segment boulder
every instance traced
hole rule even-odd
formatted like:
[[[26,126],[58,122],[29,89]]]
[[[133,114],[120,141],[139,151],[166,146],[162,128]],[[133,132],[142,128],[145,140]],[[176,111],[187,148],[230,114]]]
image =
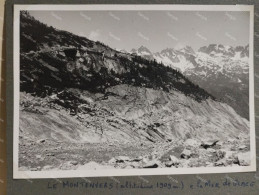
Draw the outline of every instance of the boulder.
[[[51,165],[47,165],[43,167],[42,170],[53,170],[55,168]]]
[[[140,156],[135,158],[130,159],[130,162],[138,162],[144,159],[142,158],[144,157]]]
[[[169,161],[165,163],[165,166],[168,167],[172,167],[174,165],[172,161]]]
[[[74,170],[78,167],[77,166],[72,164],[71,161],[68,161],[64,163],[59,166],[59,169],[64,170]]]
[[[134,162],[130,163],[130,167],[131,166],[134,168],[138,168],[142,165],[138,162]]]
[[[246,153],[242,153],[238,154],[238,164],[241,166],[249,166],[250,164],[250,152],[244,152]]]
[[[169,167],[174,166],[178,166],[180,163],[179,159],[176,157],[172,155],[170,155],[170,160],[169,161],[165,163],[165,166]]]
[[[78,164],[78,162],[76,161],[70,161],[70,164],[74,165],[74,166]]]
[[[36,142],[38,143],[43,143],[47,140],[43,139],[41,139]]]
[[[197,159],[190,159],[188,163],[187,164],[188,167],[197,167],[201,166],[200,163]]]
[[[245,145],[241,145],[237,148],[239,148],[239,150],[243,150],[247,149],[247,146]]]
[[[182,153],[181,154],[181,158],[188,159],[191,157],[192,152],[190,150],[184,149]]]
[[[122,163],[126,161],[130,161],[130,158],[126,156],[117,156],[119,157],[115,157],[116,163]]]
[[[114,157],[112,158],[107,162],[110,164],[115,164],[116,163],[116,159]]]
[[[226,159],[221,159],[213,164],[216,166],[227,166],[228,162],[227,164]]]
[[[215,151],[209,154],[209,159],[211,162],[215,162],[219,161],[219,160],[224,158],[226,154],[226,152],[224,151],[219,150],[215,150]]]
[[[174,163],[175,164],[179,164],[180,162],[178,158],[172,155],[170,155],[170,161]]]
[[[201,147],[203,147],[205,149],[210,148],[215,146],[219,140],[211,140],[209,141],[203,141],[201,145]]]
[[[220,151],[216,151],[216,156],[217,154],[218,159],[223,159],[225,157],[226,153],[225,151],[219,150]]]
[[[183,143],[187,146],[194,147],[198,147],[199,146],[199,142],[196,140],[192,139],[188,139]]]
[[[142,160],[143,163],[147,163],[150,162],[151,158],[150,160],[149,156],[144,156]]]
[[[231,151],[224,151],[226,152],[225,157],[228,158],[234,158],[235,152]]]
[[[144,164],[143,167],[144,168],[158,168],[160,163],[157,161],[155,160],[151,160],[153,161],[150,161]]]

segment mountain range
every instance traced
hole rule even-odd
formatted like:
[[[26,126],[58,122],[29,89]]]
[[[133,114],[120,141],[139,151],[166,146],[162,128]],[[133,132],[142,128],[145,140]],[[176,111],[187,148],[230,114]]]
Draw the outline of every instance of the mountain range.
[[[158,62],[162,62],[164,65],[178,70],[189,79],[203,88],[215,97],[231,106],[243,117],[249,119],[249,50],[249,46],[236,46],[238,47],[225,46],[221,44],[210,44],[210,45],[202,47],[195,51],[189,46],[184,47],[180,49],[168,48],[161,51],[153,53],[147,48],[143,46],[137,49],[132,49],[129,53],[140,56],[150,60],[155,60]]]

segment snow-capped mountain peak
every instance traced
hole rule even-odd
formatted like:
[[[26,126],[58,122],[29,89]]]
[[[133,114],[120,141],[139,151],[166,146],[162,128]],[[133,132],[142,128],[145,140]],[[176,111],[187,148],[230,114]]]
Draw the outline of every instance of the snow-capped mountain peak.
[[[242,72],[244,70],[246,71],[248,67],[249,47],[248,46],[238,46],[234,47],[221,44],[210,44],[210,45],[199,48],[198,51],[194,51],[191,46],[186,46],[178,49],[172,48],[168,48],[164,49],[160,52],[152,53],[149,49],[144,46],[139,47],[141,48],[131,50],[131,53],[141,56],[150,60],[156,59],[155,60],[162,63],[166,66],[179,70],[183,73],[188,70],[192,70],[194,68],[198,66],[200,70],[202,65],[206,70],[211,69],[214,73],[215,71],[219,72],[226,71],[226,70],[230,71],[239,67],[242,69],[234,71]],[[204,76],[207,71],[202,71]]]
[[[120,49],[122,50],[119,50],[119,52],[124,53],[128,53],[128,51],[124,49]]]
[[[197,51],[205,53],[211,56],[220,56],[224,55],[229,57],[233,57],[235,54],[235,49],[233,47],[229,46],[225,46],[221,44],[210,44],[210,45],[202,47]]]
[[[223,57],[234,58],[237,60],[242,60],[242,58],[245,58],[249,56],[249,49],[248,45],[246,46],[238,46],[234,47],[230,46],[225,46],[221,44],[210,44],[210,45],[202,47],[197,51],[200,52],[205,53],[213,57]]]
[[[180,51],[187,54],[191,55],[195,55],[195,53],[191,46],[187,46],[179,50]]]
[[[131,53],[134,53],[141,56],[147,56],[152,55],[152,53],[148,48],[144,46],[141,46],[137,49],[133,49],[132,48]]]

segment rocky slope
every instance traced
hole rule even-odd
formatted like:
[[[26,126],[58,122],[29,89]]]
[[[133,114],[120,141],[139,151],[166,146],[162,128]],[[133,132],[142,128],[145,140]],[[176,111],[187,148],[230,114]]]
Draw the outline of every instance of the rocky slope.
[[[183,73],[187,77],[195,83],[196,83],[217,98],[228,104],[232,107],[242,116],[249,119],[249,79],[249,46],[240,46],[234,47],[228,46],[224,46],[220,44],[211,44],[203,47],[201,47],[196,53],[191,47],[187,46],[181,49],[177,49],[169,48],[165,49],[160,52],[153,53],[143,46],[136,50],[134,50],[136,55],[139,55],[148,59],[154,59],[159,62],[160,62],[169,67],[177,69]]]
[[[117,168],[145,168],[168,167],[176,168],[183,167],[216,166],[245,166],[250,164],[249,158],[249,125],[247,119],[241,119],[232,108],[225,104],[209,100],[198,102],[178,92],[166,92],[145,88],[134,87],[127,85],[119,85],[107,88],[105,94],[92,93],[75,89],[68,89],[56,96],[44,97],[34,97],[27,93],[21,93],[20,128],[20,148],[19,161],[21,170],[84,169]],[[63,103],[70,103],[71,99],[81,101],[76,114],[73,109],[62,106]]]
[[[151,60],[147,60],[135,55],[119,52],[99,42],[95,42],[72,34],[49,27],[37,21],[25,11],[21,15],[21,42],[20,67],[21,71],[20,84],[20,115],[19,166],[21,170],[76,169],[105,168],[144,168],[167,167],[181,167],[249,165],[248,157],[249,147],[249,123],[246,119],[239,116],[230,106],[217,100],[203,89],[193,83],[178,71]]]

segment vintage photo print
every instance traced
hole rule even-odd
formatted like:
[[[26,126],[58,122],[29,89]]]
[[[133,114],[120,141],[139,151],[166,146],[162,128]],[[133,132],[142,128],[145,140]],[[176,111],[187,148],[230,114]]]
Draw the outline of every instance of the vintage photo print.
[[[14,178],[42,178],[147,175],[239,172],[256,171],[254,108],[253,51],[253,31],[254,19],[253,6],[171,5],[15,5],[14,10],[14,149]]]

